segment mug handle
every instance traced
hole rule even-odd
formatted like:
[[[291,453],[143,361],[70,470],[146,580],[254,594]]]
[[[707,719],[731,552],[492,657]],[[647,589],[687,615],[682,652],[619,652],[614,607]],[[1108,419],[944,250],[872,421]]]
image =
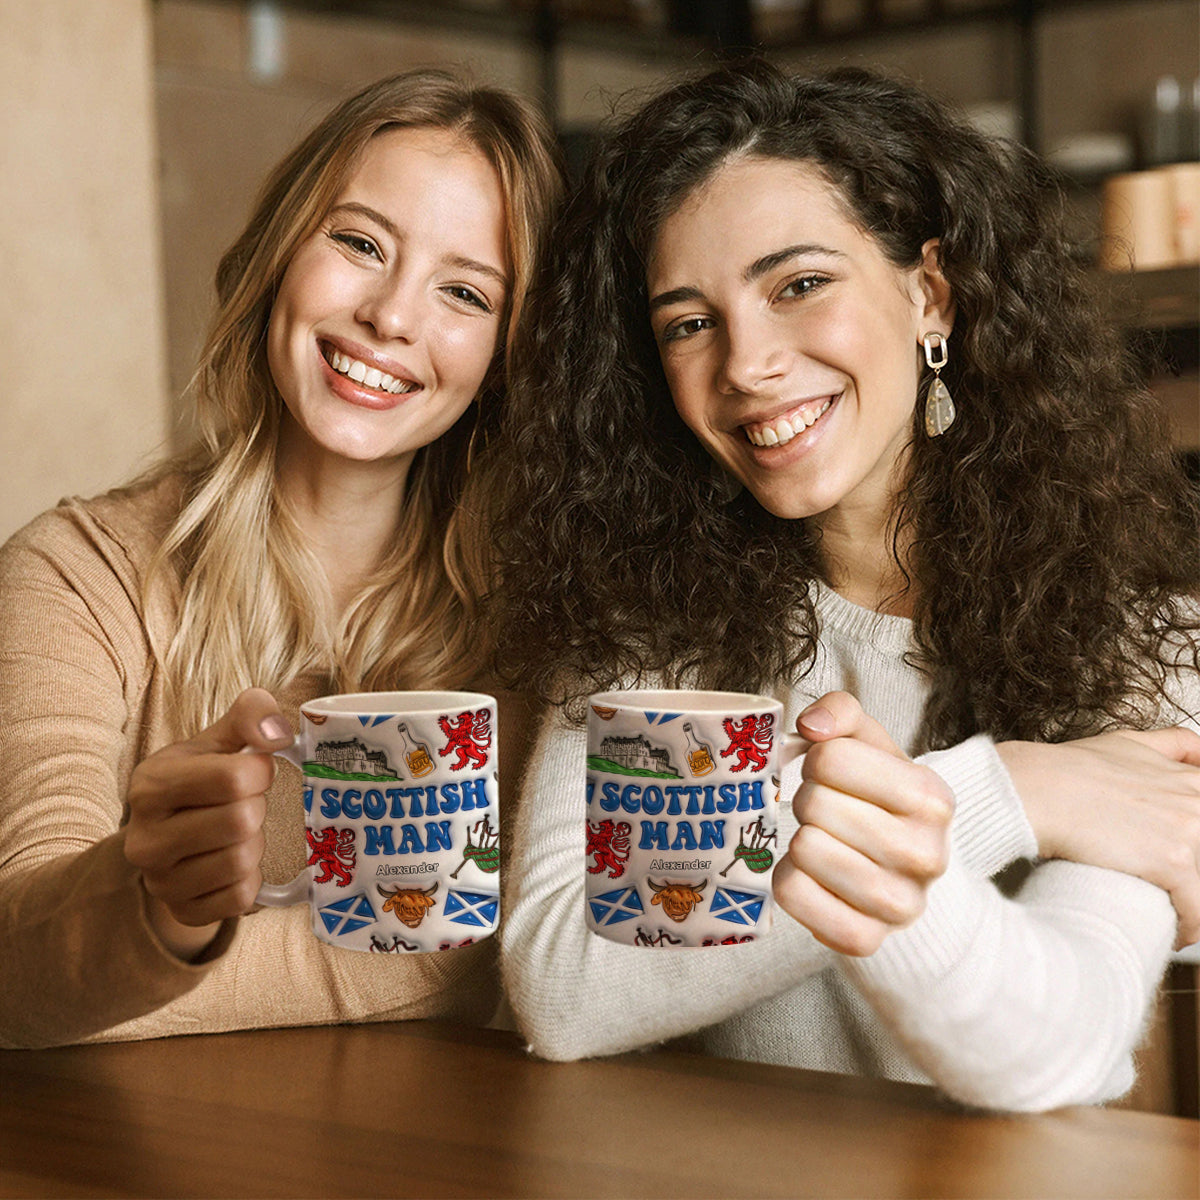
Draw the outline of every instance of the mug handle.
[[[780,748],[780,768],[795,759],[804,755],[811,744],[809,741],[796,732],[790,732],[782,735],[779,740]]]
[[[255,904],[266,907],[285,907],[308,901],[309,877],[307,866],[292,880],[283,884],[272,884],[264,882],[257,893]],[[297,741],[290,746],[273,752],[276,757],[283,759],[298,769],[303,770],[303,757]],[[242,752],[256,752],[248,747]]]

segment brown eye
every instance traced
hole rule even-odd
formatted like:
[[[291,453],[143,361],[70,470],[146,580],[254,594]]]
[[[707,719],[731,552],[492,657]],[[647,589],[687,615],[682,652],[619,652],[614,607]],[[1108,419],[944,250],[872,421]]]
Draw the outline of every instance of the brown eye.
[[[794,298],[800,298],[813,292],[829,281],[824,277],[810,275],[791,280],[780,289],[779,298],[787,299]]]
[[[688,317],[670,325],[663,331],[662,340],[666,342],[684,340],[693,336],[712,326],[712,318],[702,317]]]
[[[361,235],[350,233],[339,232],[330,235],[331,239],[345,246],[353,252],[364,257],[381,258],[380,253],[374,242]]]

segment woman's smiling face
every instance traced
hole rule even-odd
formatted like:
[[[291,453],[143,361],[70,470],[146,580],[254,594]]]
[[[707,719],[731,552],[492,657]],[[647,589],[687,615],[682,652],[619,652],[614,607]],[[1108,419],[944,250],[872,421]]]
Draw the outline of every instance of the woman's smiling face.
[[[297,250],[283,277],[269,321],[268,354],[272,375],[290,416],[283,433],[289,448],[303,457],[374,462],[393,460],[406,468],[416,450],[432,442],[457,421],[477,393],[495,352],[508,298],[509,277],[504,198],[498,174],[478,148],[447,130],[418,127],[387,129],[370,140],[353,174],[320,226]]]
[[[647,281],[651,320],[666,377],[679,415],[717,461],[751,491],[762,506],[781,517],[802,519],[845,507],[887,512],[896,483],[895,469],[910,439],[919,372],[918,346],[930,328],[949,334],[936,266],[937,242],[926,243],[923,261],[912,269],[896,268],[876,241],[852,220],[838,192],[811,162],[746,156],[725,163],[661,224],[648,262]]]

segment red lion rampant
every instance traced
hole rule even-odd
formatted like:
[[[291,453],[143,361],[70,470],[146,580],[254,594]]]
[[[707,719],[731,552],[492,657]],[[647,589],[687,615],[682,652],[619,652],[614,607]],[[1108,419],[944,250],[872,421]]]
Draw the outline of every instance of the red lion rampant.
[[[729,745],[720,752],[722,758],[733,754],[737,754],[737,761],[730,769],[735,773],[749,766],[756,770],[763,770],[767,765],[773,738],[773,714],[769,713],[760,716],[750,715],[739,722],[730,718],[724,718],[723,727],[730,740]]]
[[[465,711],[454,720],[444,716],[438,718],[438,724],[448,739],[447,744],[439,750],[439,756],[444,757],[455,751],[459,757],[449,768],[455,772],[469,765],[479,768],[485,767],[487,763],[486,751],[491,747],[492,732],[490,725],[491,712],[487,709],[482,709],[477,712]]]
[[[600,873],[607,868],[610,879],[623,875],[630,850],[629,838],[630,826],[627,822],[616,823],[609,818],[598,822],[588,821],[587,846],[586,856],[595,856],[594,863],[588,866],[588,873]]]
[[[311,851],[308,866],[320,866],[321,872],[313,881],[319,884],[328,883],[336,874],[338,887],[345,887],[353,882],[353,871],[356,861],[356,854],[354,846],[355,830],[330,827],[320,831],[315,837],[312,829],[306,829],[306,837]]]

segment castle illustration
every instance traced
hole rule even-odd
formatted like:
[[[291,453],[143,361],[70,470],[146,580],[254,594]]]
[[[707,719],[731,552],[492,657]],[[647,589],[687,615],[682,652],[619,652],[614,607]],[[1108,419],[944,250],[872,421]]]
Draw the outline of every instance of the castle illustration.
[[[368,748],[355,737],[342,741],[329,741],[317,743],[314,761],[332,770],[345,774],[362,774],[396,779],[396,773],[391,769],[385,752]]]
[[[630,737],[610,736],[603,739],[600,746],[600,756],[627,769],[645,770],[660,774],[674,775],[678,774],[672,765],[667,748],[652,746],[641,734]]]

